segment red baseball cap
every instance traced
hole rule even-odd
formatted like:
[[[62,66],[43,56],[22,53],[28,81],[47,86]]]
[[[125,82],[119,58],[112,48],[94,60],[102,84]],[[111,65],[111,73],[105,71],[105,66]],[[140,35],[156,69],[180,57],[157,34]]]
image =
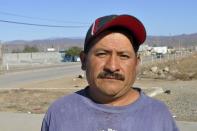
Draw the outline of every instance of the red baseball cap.
[[[131,34],[133,38],[134,38],[137,45],[139,46],[145,41],[146,37],[146,31],[144,26],[136,17],[128,15],[111,15],[107,16],[104,16],[96,19],[92,25],[90,27],[86,35],[84,46],[84,52],[86,52],[87,53],[89,49],[91,41],[96,38],[99,34],[108,29],[112,27],[121,27],[124,29],[128,30]]]

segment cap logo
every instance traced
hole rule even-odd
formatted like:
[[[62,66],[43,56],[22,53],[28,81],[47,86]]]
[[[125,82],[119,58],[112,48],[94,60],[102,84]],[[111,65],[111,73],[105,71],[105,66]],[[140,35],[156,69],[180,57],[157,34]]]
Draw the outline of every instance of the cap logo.
[[[94,34],[95,22],[95,20],[92,26],[91,33],[92,37]]]
[[[96,33],[99,27],[100,21],[98,18],[93,24],[91,32],[92,37],[95,33],[95,31]]]

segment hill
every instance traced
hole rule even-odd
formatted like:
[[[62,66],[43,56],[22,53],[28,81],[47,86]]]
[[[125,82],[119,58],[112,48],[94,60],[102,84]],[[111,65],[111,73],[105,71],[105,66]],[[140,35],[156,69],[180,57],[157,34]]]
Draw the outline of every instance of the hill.
[[[181,46],[182,47],[186,47],[197,46],[197,33],[193,33],[195,34],[185,34],[174,36],[148,36],[148,37],[145,43],[151,46],[164,46],[173,47],[177,47]]]
[[[52,38],[50,39],[36,40],[28,41],[20,40],[10,41],[3,43],[5,44],[4,48],[4,52],[11,52],[16,51],[20,52],[24,49],[25,45],[34,46],[38,48],[40,52],[41,51],[46,51],[47,48],[54,48],[59,51],[68,49],[70,47],[77,46],[82,48],[83,47],[84,39],[82,38]],[[190,48],[194,46],[197,46],[197,33],[193,33],[195,34],[185,34],[174,36],[148,36],[146,42],[145,40],[145,44],[147,44],[150,46],[165,46],[177,48],[180,47],[186,47]]]
[[[12,52],[13,50],[16,51],[20,52],[24,49],[25,45],[33,46],[38,48],[39,50],[39,51],[43,52],[47,50],[47,48],[54,48],[58,51],[60,51],[70,48],[68,47],[72,47],[74,46],[81,47],[82,49],[83,45],[83,39],[78,38],[74,39],[70,38],[53,38],[55,39],[51,39],[35,40],[30,41],[18,40],[10,41],[3,43],[5,44],[4,48],[4,52]]]

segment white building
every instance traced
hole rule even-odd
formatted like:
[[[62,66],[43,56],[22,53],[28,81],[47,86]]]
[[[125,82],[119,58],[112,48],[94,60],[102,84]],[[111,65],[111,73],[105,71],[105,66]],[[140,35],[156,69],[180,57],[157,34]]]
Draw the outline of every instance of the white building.
[[[150,51],[151,51],[151,47],[146,44],[144,44],[140,46],[138,52],[140,55],[146,56],[151,54]]]
[[[57,50],[54,48],[47,48],[48,53],[49,52],[53,52]]]
[[[168,50],[167,46],[162,46],[164,47],[152,47],[152,51],[153,53],[166,54]]]

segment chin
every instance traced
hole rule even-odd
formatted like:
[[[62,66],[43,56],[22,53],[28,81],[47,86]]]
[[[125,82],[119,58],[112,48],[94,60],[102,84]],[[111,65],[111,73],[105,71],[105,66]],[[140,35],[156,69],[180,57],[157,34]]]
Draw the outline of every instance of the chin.
[[[102,90],[102,92],[108,95],[113,96],[117,95],[121,90],[122,88],[121,87],[123,86],[117,86],[119,85],[114,86],[105,84],[106,85],[100,85],[100,90]]]

